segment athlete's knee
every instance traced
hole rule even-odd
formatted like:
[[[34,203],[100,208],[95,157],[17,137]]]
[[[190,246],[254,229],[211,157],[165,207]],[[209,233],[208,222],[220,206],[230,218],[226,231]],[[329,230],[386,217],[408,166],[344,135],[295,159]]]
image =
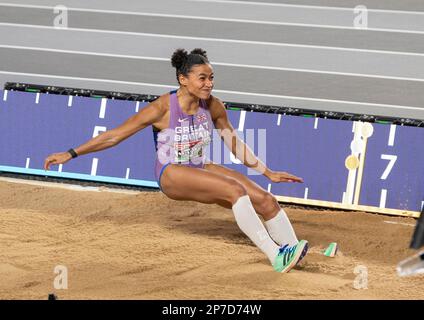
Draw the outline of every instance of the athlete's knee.
[[[247,195],[247,191],[245,187],[239,182],[235,179],[231,178],[227,178],[227,185],[228,197],[227,201],[229,201],[233,204],[241,197],[245,195]]]
[[[256,204],[258,213],[262,215],[265,218],[271,218],[278,212],[280,208],[279,204],[277,200],[271,193],[267,192],[263,192],[259,197]]]

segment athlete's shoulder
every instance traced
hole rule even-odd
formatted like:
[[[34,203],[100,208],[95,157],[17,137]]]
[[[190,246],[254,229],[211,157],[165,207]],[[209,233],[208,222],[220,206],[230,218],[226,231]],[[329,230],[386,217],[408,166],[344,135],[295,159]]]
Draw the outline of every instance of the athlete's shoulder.
[[[211,108],[216,109],[220,109],[224,108],[225,110],[225,106],[224,104],[218,97],[211,95],[210,96],[206,101],[208,107]]]
[[[170,99],[169,100],[170,94],[170,92],[166,92],[168,93],[163,94],[153,101],[150,103],[162,111],[165,112],[169,109]]]
[[[212,95],[206,100],[210,112],[212,117],[214,120],[226,114],[226,109],[224,104],[219,98]]]

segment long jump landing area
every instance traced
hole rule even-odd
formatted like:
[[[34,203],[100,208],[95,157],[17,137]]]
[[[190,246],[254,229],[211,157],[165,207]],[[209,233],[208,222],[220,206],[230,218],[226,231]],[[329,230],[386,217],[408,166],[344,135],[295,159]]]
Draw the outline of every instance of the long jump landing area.
[[[0,182],[0,272],[1,276],[0,299],[46,299],[48,294],[54,292],[61,299],[420,299],[424,298],[424,276],[399,278],[395,269],[397,262],[415,253],[407,248],[416,223],[413,218],[395,217],[359,212],[316,210],[283,205],[299,237],[310,241],[311,250],[302,264],[286,275],[274,272],[266,258],[238,228],[230,210],[212,205],[172,201],[159,192],[110,192],[97,188],[85,188],[42,183],[20,183],[2,178]],[[57,275],[54,271],[56,266],[65,266],[68,274],[67,289],[55,290],[53,284]],[[331,242],[337,242],[340,248],[336,258],[325,257],[321,252]]]

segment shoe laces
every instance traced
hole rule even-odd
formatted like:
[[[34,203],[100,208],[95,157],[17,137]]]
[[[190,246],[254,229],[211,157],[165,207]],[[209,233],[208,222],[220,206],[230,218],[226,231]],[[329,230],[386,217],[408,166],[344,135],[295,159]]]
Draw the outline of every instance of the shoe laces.
[[[284,246],[279,248],[279,255],[291,254],[296,248],[297,245],[295,245],[291,247],[287,244],[285,245]]]

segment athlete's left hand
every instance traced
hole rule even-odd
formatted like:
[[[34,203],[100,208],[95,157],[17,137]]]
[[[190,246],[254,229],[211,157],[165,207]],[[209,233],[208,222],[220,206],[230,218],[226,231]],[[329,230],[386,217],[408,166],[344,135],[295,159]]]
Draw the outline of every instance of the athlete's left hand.
[[[265,175],[267,176],[267,178],[274,182],[278,183],[279,182],[297,182],[302,183],[304,182],[302,178],[292,175],[286,172],[273,171],[268,169]]]

